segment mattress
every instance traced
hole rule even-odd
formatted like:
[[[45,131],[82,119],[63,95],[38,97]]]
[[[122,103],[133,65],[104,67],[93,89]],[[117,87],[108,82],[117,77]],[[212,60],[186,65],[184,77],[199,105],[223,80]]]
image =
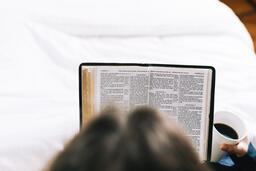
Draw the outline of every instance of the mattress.
[[[256,108],[254,104],[256,96],[256,59],[251,38],[243,25],[230,9],[218,1],[214,0],[197,0],[193,1],[179,0],[131,0],[127,1],[113,0],[105,1],[101,0],[87,1],[78,0],[74,1],[68,0],[63,1],[55,0],[36,1],[28,0],[23,1],[13,0],[1,4],[0,17],[0,139],[0,170],[11,171],[22,170],[33,171],[42,169],[54,154],[63,148],[64,144],[79,131],[78,65],[83,62],[123,62],[204,65],[210,65],[216,67],[216,80],[215,111],[226,109],[234,111],[243,117],[248,126],[253,143],[256,142],[254,138],[256,115]]]

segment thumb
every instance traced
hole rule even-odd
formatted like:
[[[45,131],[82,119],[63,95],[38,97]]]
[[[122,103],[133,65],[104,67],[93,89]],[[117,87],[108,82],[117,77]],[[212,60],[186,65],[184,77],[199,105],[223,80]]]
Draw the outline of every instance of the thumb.
[[[223,144],[220,146],[221,150],[231,153],[235,153],[237,150],[237,145]]]

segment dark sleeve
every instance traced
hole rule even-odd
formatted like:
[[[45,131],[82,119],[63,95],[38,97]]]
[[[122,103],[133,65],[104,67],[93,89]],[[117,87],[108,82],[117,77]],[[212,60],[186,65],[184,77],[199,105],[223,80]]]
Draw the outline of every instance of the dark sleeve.
[[[256,169],[256,150],[252,144],[250,142],[248,149],[248,151],[246,155],[242,157],[237,157],[234,155],[230,155],[228,154],[223,157],[217,162],[210,162],[206,164],[215,171],[252,171]]]

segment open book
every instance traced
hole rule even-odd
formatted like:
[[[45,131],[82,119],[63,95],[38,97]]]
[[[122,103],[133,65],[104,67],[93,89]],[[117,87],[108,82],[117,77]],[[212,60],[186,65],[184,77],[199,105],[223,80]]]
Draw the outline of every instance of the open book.
[[[121,106],[126,110],[142,105],[148,105],[156,108],[162,112],[178,121],[183,127],[186,133],[191,139],[199,154],[201,160],[210,160],[212,134],[213,114],[214,91],[215,81],[215,68],[208,66],[166,65],[160,64],[126,64],[116,63],[112,64],[104,63],[82,63],[79,68],[80,86],[80,123],[82,127],[94,114],[99,112],[105,105],[114,104]]]

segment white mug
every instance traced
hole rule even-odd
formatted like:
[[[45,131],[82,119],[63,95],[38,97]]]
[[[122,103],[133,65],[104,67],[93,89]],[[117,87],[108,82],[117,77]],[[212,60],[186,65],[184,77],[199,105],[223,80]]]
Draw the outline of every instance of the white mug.
[[[213,126],[213,134],[211,160],[212,161],[216,162],[221,159],[221,157],[225,155],[227,153],[220,149],[221,144],[225,143],[226,144],[237,144],[244,139],[247,135],[247,131],[245,123],[238,115],[229,111],[219,111],[214,114],[214,124],[219,123],[221,123],[227,125],[235,130],[238,136],[238,138],[237,139],[233,139],[226,136],[221,133]]]

